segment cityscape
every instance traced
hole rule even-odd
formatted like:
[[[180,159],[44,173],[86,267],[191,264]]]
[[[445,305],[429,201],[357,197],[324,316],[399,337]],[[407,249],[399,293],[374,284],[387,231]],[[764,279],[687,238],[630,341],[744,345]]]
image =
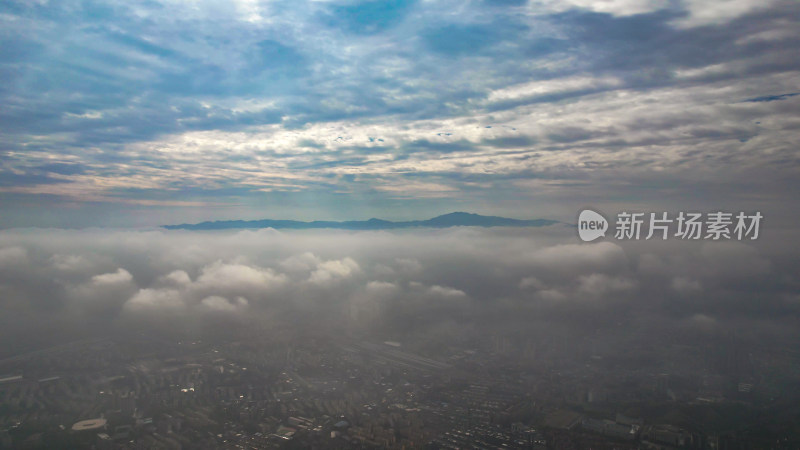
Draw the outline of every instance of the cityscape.
[[[253,330],[238,339],[216,342],[167,340],[145,335],[75,341],[0,361],[4,376],[0,381],[0,444],[5,448],[85,448],[108,449],[178,448],[415,448],[438,449],[479,448],[556,449],[697,449],[796,448],[800,441],[797,379],[778,375],[800,371],[800,354],[738,344],[735,335],[718,335],[699,346],[677,336],[659,341],[657,350],[635,343],[622,355],[605,355],[589,340],[571,348],[563,342],[520,340],[508,335],[491,335],[447,349],[415,342],[410,349],[405,343],[347,336],[294,336],[289,328],[276,335],[274,330]]]

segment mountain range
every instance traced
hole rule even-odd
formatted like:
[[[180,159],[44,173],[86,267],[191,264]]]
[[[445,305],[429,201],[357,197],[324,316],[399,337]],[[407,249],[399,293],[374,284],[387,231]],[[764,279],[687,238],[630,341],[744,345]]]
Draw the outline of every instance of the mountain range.
[[[367,220],[345,221],[306,221],[265,219],[259,220],[233,220],[204,222],[193,224],[163,225],[165,229],[209,230],[269,228],[280,229],[319,229],[324,228],[354,230],[376,230],[424,227],[431,228],[443,228],[460,226],[489,227],[503,226],[508,227],[539,227],[559,223],[558,221],[543,219],[524,220],[493,216],[485,216],[477,214],[464,212],[454,212],[425,220],[401,221],[391,221],[373,218]]]

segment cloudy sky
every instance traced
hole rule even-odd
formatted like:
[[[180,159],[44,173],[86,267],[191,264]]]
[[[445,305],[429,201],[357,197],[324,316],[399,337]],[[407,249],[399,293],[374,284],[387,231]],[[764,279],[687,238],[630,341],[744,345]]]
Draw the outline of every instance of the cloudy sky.
[[[264,0],[213,1],[149,0],[144,2],[13,0],[0,3],[0,227],[143,226],[220,219],[290,218],[297,219],[414,219],[459,210],[527,218],[573,220],[579,207],[592,206],[611,213],[624,209],[764,211],[767,221],[789,228],[799,218],[790,205],[800,193],[797,144],[800,136],[800,3],[790,0],[441,0],[334,1]]]

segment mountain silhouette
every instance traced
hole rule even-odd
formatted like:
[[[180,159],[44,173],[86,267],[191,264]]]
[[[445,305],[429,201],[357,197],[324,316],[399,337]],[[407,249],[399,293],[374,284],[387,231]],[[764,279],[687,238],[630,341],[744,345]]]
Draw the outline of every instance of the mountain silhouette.
[[[214,221],[191,224],[163,225],[165,229],[205,230],[246,229],[263,228],[286,229],[319,229],[374,230],[410,228],[444,228],[460,226],[487,227],[503,226],[508,227],[537,227],[555,224],[560,222],[553,220],[541,219],[525,220],[493,216],[485,216],[477,214],[464,212],[454,212],[425,220],[403,221],[391,221],[374,218],[358,221],[313,221],[309,222],[290,220],[279,220],[267,219],[246,221],[242,220]]]

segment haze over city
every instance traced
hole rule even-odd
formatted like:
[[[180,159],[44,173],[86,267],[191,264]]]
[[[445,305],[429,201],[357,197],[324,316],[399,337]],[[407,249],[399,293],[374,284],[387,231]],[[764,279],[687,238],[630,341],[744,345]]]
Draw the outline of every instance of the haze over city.
[[[800,4],[794,1],[705,0],[233,1],[42,1],[4,1],[0,7],[0,360],[0,448],[570,448],[735,449],[800,447],[800,329],[799,178],[800,98]],[[579,235],[579,214],[589,209],[593,237]],[[702,232],[686,233],[684,219],[694,213]],[[640,235],[627,228],[637,216],[643,221]]]

